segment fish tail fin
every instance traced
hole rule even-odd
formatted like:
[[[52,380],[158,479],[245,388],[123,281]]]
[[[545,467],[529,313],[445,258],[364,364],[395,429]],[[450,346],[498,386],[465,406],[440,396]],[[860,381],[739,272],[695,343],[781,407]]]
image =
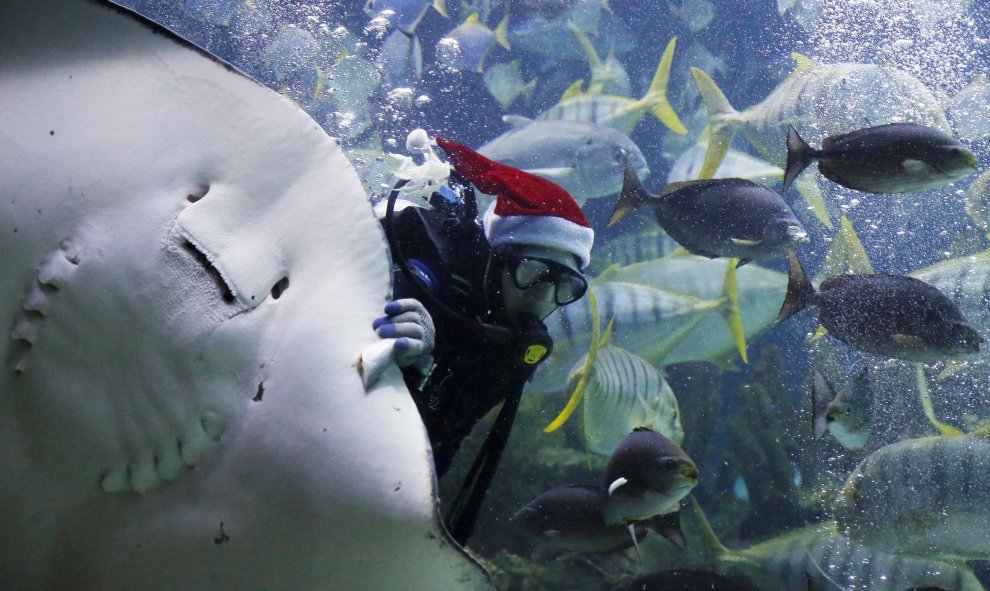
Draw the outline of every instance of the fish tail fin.
[[[507,50],[511,50],[510,43],[508,37],[509,13],[506,12],[494,31],[496,42]]]
[[[929,392],[927,379],[923,367],[921,363],[916,363],[916,377],[920,400],[925,415],[931,425],[943,436],[956,436],[965,434],[960,429],[939,420],[935,414],[933,406]]]
[[[814,287],[808,278],[794,250],[788,248],[789,274],[787,292],[783,304],[774,323],[779,323],[794,314],[804,309],[810,305],[816,292]]]
[[[448,15],[446,5],[446,0],[433,0],[432,7],[441,15],[445,18],[448,18]]]
[[[611,227],[630,213],[648,201],[653,196],[646,191],[636,173],[627,163],[625,167],[623,186],[621,191],[619,200],[616,205],[608,222],[607,227]]]
[[[554,420],[544,429],[545,434],[556,431],[568,420],[582,400],[584,391],[600,344],[600,337],[599,310],[597,300],[593,290],[588,289],[589,304],[591,313],[592,333],[589,351],[574,390],[564,408]],[[611,323],[608,328],[611,329]]]
[[[812,399],[814,434],[816,439],[821,438],[827,430],[826,413],[830,402],[835,398],[836,394],[832,384],[818,370],[814,370],[813,374],[812,389]]]
[[[668,85],[672,67],[672,63],[677,39],[675,35],[669,42],[662,55],[650,85],[646,93],[640,101],[654,116],[669,129],[677,134],[684,135],[688,132],[671,105],[667,96]]]
[[[793,126],[789,126],[787,138],[787,158],[784,179],[784,187],[788,188],[802,171],[812,162],[814,154],[814,150],[808,145]]]
[[[736,345],[743,362],[748,364],[744,327],[739,307],[737,271],[737,267],[735,259],[728,259],[722,288],[723,296],[725,303],[722,307],[721,312]]]
[[[699,175],[699,179],[707,179],[713,176],[732,143],[734,128],[728,119],[738,114],[714,81],[701,69],[692,67],[691,71],[708,113],[709,119],[709,138],[708,147],[703,165]]]
[[[693,495],[688,495],[688,507],[680,511],[680,524],[686,548],[698,553],[705,559],[713,559],[729,555],[733,552],[722,544],[713,530],[702,508]]]

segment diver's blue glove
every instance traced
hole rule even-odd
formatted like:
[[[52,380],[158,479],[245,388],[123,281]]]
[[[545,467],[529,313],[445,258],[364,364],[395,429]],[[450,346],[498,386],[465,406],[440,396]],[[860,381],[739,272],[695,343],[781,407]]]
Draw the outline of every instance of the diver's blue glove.
[[[432,364],[432,353],[434,346],[435,330],[431,315],[418,300],[411,298],[390,301],[384,308],[386,316],[376,318],[371,325],[378,336],[383,339],[396,338],[394,348],[396,364],[400,367],[414,366],[425,374]]]

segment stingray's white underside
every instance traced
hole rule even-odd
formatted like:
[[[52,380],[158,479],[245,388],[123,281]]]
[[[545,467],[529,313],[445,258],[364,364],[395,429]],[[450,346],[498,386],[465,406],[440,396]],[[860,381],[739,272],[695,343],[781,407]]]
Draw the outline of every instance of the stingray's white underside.
[[[117,589],[488,589],[487,574],[448,538],[437,518],[435,479],[423,424],[397,370],[389,370],[367,394],[352,363],[375,337],[369,325],[386,299],[389,272],[385,244],[357,177],[337,143],[287,100],[121,10],[83,0],[4,0],[0,10],[0,362],[0,588]]]

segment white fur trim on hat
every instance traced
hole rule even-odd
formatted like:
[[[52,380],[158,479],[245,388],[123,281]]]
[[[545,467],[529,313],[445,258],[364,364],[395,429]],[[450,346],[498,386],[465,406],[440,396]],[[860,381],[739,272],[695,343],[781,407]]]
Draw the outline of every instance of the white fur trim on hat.
[[[532,245],[553,248],[574,254],[578,258],[581,269],[589,265],[591,250],[594,239],[594,233],[592,229],[557,216],[524,215],[502,216],[494,213],[494,202],[483,215],[483,222],[486,235],[492,247],[509,244],[514,245]]]

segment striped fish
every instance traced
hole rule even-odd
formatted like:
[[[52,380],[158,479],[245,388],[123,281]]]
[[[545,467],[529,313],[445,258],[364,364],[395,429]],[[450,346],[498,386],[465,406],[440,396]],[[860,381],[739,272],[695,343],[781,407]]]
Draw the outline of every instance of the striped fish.
[[[669,103],[667,96],[667,89],[676,41],[676,37],[671,39],[662,56],[651,84],[645,95],[639,100],[617,95],[595,94],[590,87],[588,93],[580,93],[580,81],[567,90],[558,104],[538,115],[536,119],[542,121],[574,121],[601,125],[613,128],[629,136],[646,111],[650,112],[667,127],[679,135],[688,133]]]
[[[678,445],[682,442],[684,434],[676,398],[668,383],[657,369],[646,361],[624,349],[610,344],[599,347],[588,373],[582,405],[582,427],[586,449],[593,453],[606,456],[611,454],[631,431],[638,427],[646,427],[660,433]],[[584,372],[586,357],[575,365],[569,380],[568,389],[573,391]]]
[[[899,591],[919,587],[934,587],[954,591],[981,591],[985,589],[975,575],[964,563],[923,557],[916,557],[892,554],[851,541],[840,533],[834,522],[825,522],[804,527],[739,550],[729,550],[718,540],[697,503],[693,500],[681,513],[681,525],[688,552],[681,552],[658,536],[648,538],[643,542],[644,570],[672,568],[706,568],[728,577],[742,575],[755,583],[758,588],[777,591],[808,591],[810,582],[825,589],[841,589],[849,591]]]
[[[656,224],[650,224],[642,224],[634,230],[626,231],[609,238],[603,239],[596,234],[596,242],[592,251],[592,258],[587,270],[589,276],[597,276],[613,265],[624,266],[659,258],[669,254],[680,246],[671,238]]]
[[[612,342],[656,366],[691,361],[725,362],[739,343],[727,328],[724,315],[731,307],[731,297],[724,291],[728,259],[711,259],[690,255],[671,255],[663,258],[605,271],[591,286],[598,300],[603,321],[614,320]],[[539,367],[531,388],[535,391],[560,391],[575,363],[589,350],[593,323],[590,297],[558,310],[545,321],[555,344],[553,355]],[[737,269],[738,307],[746,340],[768,328],[775,317],[786,288],[787,278],[785,274],[750,264]]]
[[[614,48],[610,48],[605,60],[601,59],[596,49],[582,30],[575,30],[574,33],[585,52],[591,74],[591,79],[586,92],[590,94],[628,96],[632,93],[628,74],[625,68],[615,56]]]
[[[849,476],[836,504],[836,518],[849,536],[865,544],[901,553],[967,559],[990,559],[990,489],[986,485],[986,477],[990,472],[990,441],[984,435],[960,435],[927,437],[900,441],[882,448],[868,455]]]
[[[849,132],[860,128],[895,122],[908,122],[932,127],[951,135],[951,130],[940,102],[924,84],[910,75],[894,68],[868,64],[842,63],[821,65],[794,53],[798,68],[774,89],[764,100],[742,112],[736,111],[716,84],[705,72],[692,67],[694,78],[708,110],[711,136],[701,178],[711,178],[729,147],[736,129],[741,129],[748,140],[769,163],[783,167],[786,163],[786,139],[788,125],[793,125],[801,135],[817,146],[825,137]]]
[[[977,226],[985,231],[990,230],[990,169],[980,174],[967,188],[965,200],[965,209],[967,213]]]

